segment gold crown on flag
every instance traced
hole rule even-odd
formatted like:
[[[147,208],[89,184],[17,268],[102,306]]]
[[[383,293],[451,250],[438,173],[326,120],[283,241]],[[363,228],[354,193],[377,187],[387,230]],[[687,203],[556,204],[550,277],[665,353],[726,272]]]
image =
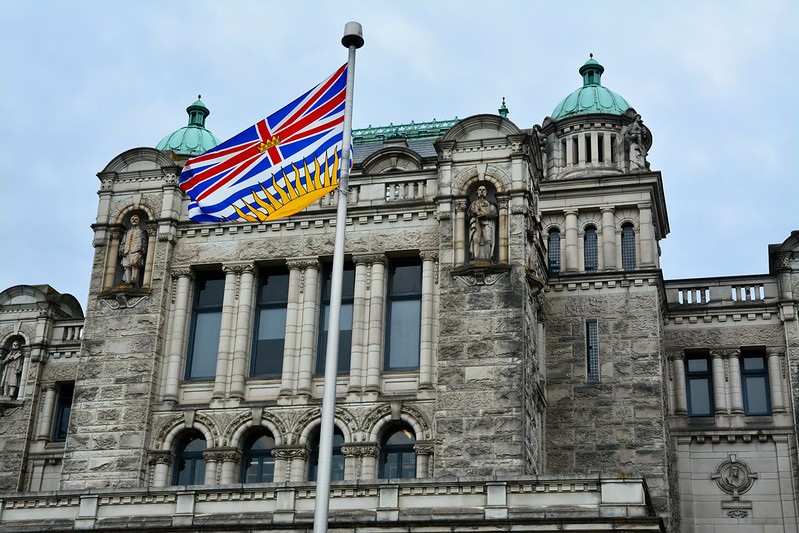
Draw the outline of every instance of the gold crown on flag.
[[[280,140],[278,135],[275,135],[270,139],[265,142],[261,142],[258,147],[258,151],[262,153],[269,149],[280,144]]]

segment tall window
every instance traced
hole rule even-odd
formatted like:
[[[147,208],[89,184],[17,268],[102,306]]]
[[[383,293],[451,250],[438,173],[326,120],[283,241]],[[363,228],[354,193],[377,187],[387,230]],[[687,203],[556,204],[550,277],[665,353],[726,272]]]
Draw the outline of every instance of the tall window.
[[[242,447],[242,456],[240,477],[241,483],[257,483],[272,482],[274,477],[274,465],[275,461],[272,455],[272,450],[275,445],[275,441],[272,436],[264,432],[252,432],[245,440]]]
[[[350,368],[352,337],[352,319],[354,295],[354,267],[351,263],[344,265],[342,284],[342,295],[340,317],[340,327],[338,347],[338,374],[349,374]],[[325,265],[323,272],[323,281],[319,339],[316,362],[316,373],[323,376],[325,369],[327,342],[327,336],[329,328],[330,299],[331,291],[332,265]]]
[[[344,435],[338,427],[334,427],[331,468],[331,475],[330,480],[344,480],[344,456],[341,449],[344,442]],[[319,430],[317,430],[311,442],[308,473],[308,481],[316,481],[318,468],[319,456],[319,443],[320,437]]]
[[[561,268],[560,231],[554,228],[549,231],[547,247],[548,260],[549,276],[559,276]]]
[[[286,312],[288,296],[288,284],[289,274],[284,270],[269,270],[261,273],[259,279],[254,340],[250,369],[250,375],[257,377],[279,377],[282,371],[286,324]]]
[[[595,226],[589,226],[585,228],[584,237],[584,250],[585,272],[595,272],[598,268],[598,255],[597,234]]]
[[[387,311],[387,321],[385,361],[385,370],[402,370],[417,369],[419,365],[421,322],[421,265],[418,259],[413,261],[398,261],[390,264],[389,273]]]
[[[687,400],[688,416],[712,416],[714,412],[713,400],[711,366],[709,358],[705,357],[695,357],[689,357],[686,361],[686,378]]]
[[[588,321],[586,324],[586,379],[590,382],[598,382],[600,377],[599,356],[598,326],[596,321]]]
[[[52,436],[51,440],[54,442],[63,442],[66,440],[71,414],[71,410],[74,393],[74,383],[70,382],[66,383],[60,383],[58,387],[58,392],[55,407]]]
[[[380,465],[379,478],[384,479],[409,478],[416,478],[416,454],[414,449],[415,437],[411,427],[404,426],[387,432],[381,442],[380,457]]]
[[[743,390],[744,411],[746,415],[756,416],[757,415],[771,415],[770,391],[768,377],[768,372],[765,357],[759,354],[750,352],[748,353],[744,352],[741,356],[741,375]]]
[[[176,449],[175,467],[173,473],[173,485],[199,485],[204,484],[205,472],[205,462],[203,454],[206,448],[206,442],[201,433],[195,431],[186,435],[180,440]]]
[[[635,233],[633,224],[628,222],[622,226],[621,244],[622,252],[622,270],[629,271],[636,269],[636,254]]]
[[[215,378],[225,280],[221,272],[198,274],[195,290],[188,358],[185,371],[185,380],[206,380]]]

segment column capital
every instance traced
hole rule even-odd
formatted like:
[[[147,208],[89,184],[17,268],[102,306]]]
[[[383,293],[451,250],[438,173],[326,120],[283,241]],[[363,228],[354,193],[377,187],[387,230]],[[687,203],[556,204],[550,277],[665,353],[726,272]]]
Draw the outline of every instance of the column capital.
[[[341,448],[343,455],[350,457],[377,457],[379,454],[379,447],[377,443],[354,443],[352,444],[343,445]]]
[[[176,268],[171,271],[170,275],[173,279],[177,279],[181,277],[185,277],[191,279],[195,276],[191,268],[186,267],[184,268]]]
[[[651,209],[652,207],[652,203],[650,202],[642,202],[636,205],[640,209]]]
[[[786,351],[787,350],[783,347],[768,347],[767,349],[766,347],[766,352],[767,356],[779,356],[781,357],[785,355]]]
[[[282,459],[286,460],[290,459],[299,458],[306,460],[310,457],[310,450],[305,446],[277,446],[272,449],[272,456],[278,459]]]
[[[300,269],[302,270],[310,268],[312,269],[319,270],[320,268],[320,263],[318,258],[304,257],[306,258],[295,258],[287,259],[286,263],[289,269]]]
[[[171,451],[150,451],[148,461],[150,465],[163,464],[169,466],[173,463],[175,456]]]
[[[434,441],[417,441],[414,445],[414,449],[417,455],[431,455],[434,453],[435,443]]]
[[[604,214],[605,213],[609,213],[614,214],[615,212],[615,207],[613,206],[606,206],[600,208],[600,212]]]
[[[431,261],[433,262],[438,261],[439,256],[438,251],[420,251],[420,258],[424,261]]]
[[[466,199],[462,199],[460,198],[455,200],[455,208],[456,212],[461,213],[465,212],[466,210]]]
[[[376,263],[380,263],[385,265],[387,261],[385,254],[361,254],[357,255],[353,255],[352,258],[353,263],[357,265],[360,264],[370,265]]]

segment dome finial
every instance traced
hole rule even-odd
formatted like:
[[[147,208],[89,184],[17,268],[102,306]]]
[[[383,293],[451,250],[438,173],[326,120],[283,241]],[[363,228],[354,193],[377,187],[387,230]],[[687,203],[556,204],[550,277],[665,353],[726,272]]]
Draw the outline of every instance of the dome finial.
[[[502,101],[501,106],[498,110],[499,115],[503,118],[507,118],[508,114],[509,114],[509,110],[506,105],[505,101],[505,97],[502,97]]]
[[[580,67],[579,72],[583,77],[583,82],[584,86],[597,85],[601,85],[601,75],[604,71],[604,67],[593,58],[593,53],[589,53],[589,59]]]
[[[201,100],[201,95],[198,94],[197,100],[189,106],[186,110],[189,115],[189,126],[197,126],[204,127],[206,117],[210,114],[209,110]]]

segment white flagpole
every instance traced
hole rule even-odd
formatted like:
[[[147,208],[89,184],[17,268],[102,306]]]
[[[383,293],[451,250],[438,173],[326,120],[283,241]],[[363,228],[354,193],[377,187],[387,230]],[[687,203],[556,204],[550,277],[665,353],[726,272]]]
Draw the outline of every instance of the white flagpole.
[[[348,60],[342,153],[337,198],[337,212],[330,301],[328,333],[327,340],[318,461],[314,518],[314,533],[326,533],[328,529],[328,522],[334,417],[335,409],[342,284],[348,184],[351,160],[353,86],[356,50],[364,44],[361,25],[356,22],[348,22],[345,26],[344,35],[341,42],[349,51]]]

